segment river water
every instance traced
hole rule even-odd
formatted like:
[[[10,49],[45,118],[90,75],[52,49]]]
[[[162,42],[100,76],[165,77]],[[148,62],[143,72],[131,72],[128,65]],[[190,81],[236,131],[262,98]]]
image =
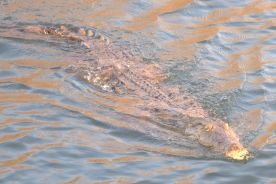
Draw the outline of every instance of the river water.
[[[276,22],[276,2],[272,0],[246,0],[242,1],[232,0],[227,1],[213,0],[127,0],[73,0],[69,1],[61,0],[38,1],[0,0],[0,165],[0,183],[276,183]],[[120,95],[102,90],[82,80],[77,74],[68,72],[66,68],[73,63],[81,63],[89,57],[79,45],[62,39],[45,36],[17,35],[5,25],[46,25],[50,24],[65,24],[80,28],[83,27],[95,29],[104,34],[121,49],[130,51],[142,62],[157,65],[167,77],[163,82],[167,87],[176,86],[194,96],[210,115],[228,122],[245,146],[254,157],[247,161],[233,161],[216,154],[212,154],[210,150],[199,144],[187,141],[185,135],[176,136],[174,132],[152,122],[159,119],[145,108],[137,108],[137,104],[142,103],[144,96],[134,96],[130,94]]]

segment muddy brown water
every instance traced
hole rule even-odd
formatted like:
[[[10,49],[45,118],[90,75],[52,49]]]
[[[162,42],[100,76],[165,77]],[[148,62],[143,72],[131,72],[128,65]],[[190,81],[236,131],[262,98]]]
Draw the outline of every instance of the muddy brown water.
[[[276,139],[275,135],[276,125],[276,5],[274,0],[238,1],[163,0],[157,1],[97,0],[67,1],[1,0],[0,6],[0,183],[276,183]],[[86,82],[77,75],[66,70],[70,64],[93,60],[81,46],[73,42],[47,36],[17,35],[5,25],[48,25],[64,24],[79,28],[90,28],[109,37],[118,48],[130,52],[143,63],[158,65],[166,77],[162,83],[169,88],[175,86],[194,96],[210,115],[228,122],[231,127],[239,136],[244,145],[255,157],[245,162],[234,162],[197,143],[191,141],[185,136],[159,125],[180,121],[172,115],[168,117],[167,113],[153,114],[143,102],[147,97],[128,93],[120,95],[102,90]]]

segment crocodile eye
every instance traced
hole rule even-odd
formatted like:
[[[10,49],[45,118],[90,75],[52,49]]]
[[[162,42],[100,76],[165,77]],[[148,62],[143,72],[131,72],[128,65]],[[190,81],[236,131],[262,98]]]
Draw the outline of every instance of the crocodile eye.
[[[91,31],[93,30],[88,30],[87,32],[87,36],[90,37],[94,37],[95,36],[95,32]]]
[[[208,132],[214,131],[213,130],[214,128],[212,124],[210,123],[209,123],[205,126],[205,130]]]
[[[223,127],[225,128],[223,129],[229,130],[229,125],[226,123],[224,123]]]

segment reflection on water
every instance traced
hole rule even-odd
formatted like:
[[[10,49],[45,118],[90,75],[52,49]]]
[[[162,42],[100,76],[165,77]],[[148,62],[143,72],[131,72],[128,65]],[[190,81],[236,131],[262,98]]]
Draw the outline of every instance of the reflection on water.
[[[10,0],[0,2],[0,140],[0,183],[89,183],[93,182],[112,183],[199,183],[206,181],[217,183],[275,183],[275,133],[276,129],[275,82],[275,48],[276,35],[275,31],[276,3],[269,0],[227,1],[202,1],[178,0],[144,1],[110,0],[56,1]],[[144,105],[145,97],[123,93],[120,95],[104,91],[83,81],[75,74],[64,70],[70,65],[93,59],[85,50],[78,45],[63,39],[17,34],[4,25],[37,24],[49,24],[68,24],[78,27],[93,27],[109,36],[119,49],[129,50],[142,62],[150,66],[156,65],[166,74],[158,79],[168,87],[177,86],[182,90],[195,96],[211,115],[227,121],[243,142],[254,154],[254,158],[245,164],[232,162],[212,153],[209,149],[197,143],[189,141],[186,136],[164,126],[167,123],[174,123],[175,117],[166,113],[155,113],[160,117],[154,117],[152,111]],[[140,73],[150,76],[145,72],[155,71],[150,67]],[[104,55],[104,51],[93,51]]]

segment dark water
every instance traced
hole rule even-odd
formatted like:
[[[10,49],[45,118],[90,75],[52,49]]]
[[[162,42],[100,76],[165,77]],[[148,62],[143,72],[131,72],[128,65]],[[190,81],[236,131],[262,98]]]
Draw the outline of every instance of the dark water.
[[[276,183],[276,139],[275,135],[276,125],[276,2],[272,0],[254,1],[201,1],[179,0],[141,1],[111,0],[101,1],[95,0],[67,1],[1,0],[0,5],[0,113],[0,183]],[[105,34],[122,49],[128,49],[143,61],[158,64],[169,77],[165,82],[169,85],[176,85],[194,95],[211,115],[227,121],[247,148],[253,153],[254,158],[246,162],[234,162],[212,153],[202,146],[187,142],[185,135],[179,136],[174,132],[155,125],[149,117],[150,113],[135,107],[142,99],[128,95],[120,96],[100,90],[90,85],[65,69],[68,65],[88,58],[78,45],[61,40],[47,37],[17,36],[4,26],[21,24],[69,24],[76,27],[92,27]]]

